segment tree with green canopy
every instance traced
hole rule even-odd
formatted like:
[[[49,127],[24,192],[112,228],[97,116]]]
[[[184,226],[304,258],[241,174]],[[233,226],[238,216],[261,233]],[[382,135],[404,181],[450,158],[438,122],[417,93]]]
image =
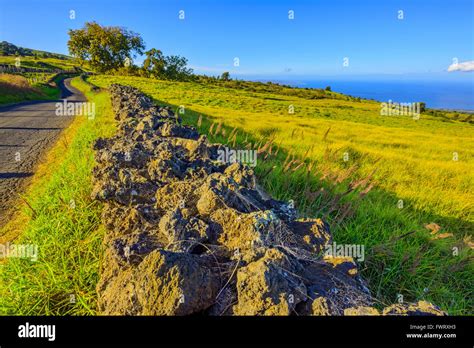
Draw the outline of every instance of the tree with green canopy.
[[[83,63],[87,61],[91,67],[100,72],[114,70],[125,66],[128,57],[130,60],[138,54],[142,54],[145,47],[144,42],[140,35],[121,27],[109,26],[102,26],[95,22],[87,22],[82,29],[73,30],[69,30],[68,48],[71,55],[78,58]]]

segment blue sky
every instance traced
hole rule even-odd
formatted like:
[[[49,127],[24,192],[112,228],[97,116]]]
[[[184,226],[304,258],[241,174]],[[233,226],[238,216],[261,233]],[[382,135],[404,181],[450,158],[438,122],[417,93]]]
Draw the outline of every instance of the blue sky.
[[[271,77],[280,79],[320,76],[346,77],[395,75],[430,78],[473,79],[473,72],[445,72],[455,57],[461,62],[474,60],[474,0],[315,0],[311,1],[291,0],[286,1],[212,0],[189,1],[99,0],[62,1],[58,0],[24,1],[0,0],[0,41],[5,40],[21,46],[67,54],[67,29],[82,27],[85,22],[94,20],[103,25],[120,25],[141,34],[148,48],[160,48],[166,54],[177,54],[187,57],[191,66],[199,73],[214,74],[229,70],[232,75]],[[185,20],[179,20],[179,10],[185,10]],[[77,18],[69,19],[69,10],[74,10]],[[288,18],[288,10],[294,10],[294,20]],[[239,58],[240,67],[233,66],[235,56]],[[349,58],[349,67],[343,67],[344,57]],[[403,20],[397,19],[399,10],[403,11]]]

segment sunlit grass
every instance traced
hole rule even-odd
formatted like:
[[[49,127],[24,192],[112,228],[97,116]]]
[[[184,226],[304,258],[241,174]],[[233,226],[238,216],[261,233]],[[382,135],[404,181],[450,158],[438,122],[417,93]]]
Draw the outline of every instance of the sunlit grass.
[[[19,63],[20,67],[30,68],[49,69],[71,70],[78,65],[77,61],[73,59],[44,58],[40,58],[36,59],[32,56],[22,56],[18,57],[14,56],[0,56],[0,64],[14,65]]]
[[[434,117],[422,115],[420,120],[416,121],[409,117],[380,116],[380,104],[373,102],[358,102],[328,99],[308,100],[285,96],[272,96],[281,100],[265,100],[261,94],[195,84],[154,81],[138,78],[92,77],[92,82],[105,85],[113,81],[133,84],[158,99],[208,115],[214,120],[223,122],[230,127],[239,127],[253,134],[262,134],[269,128],[283,146],[303,155],[310,147],[314,147],[311,156],[319,160],[327,146],[338,149],[341,161],[334,163],[334,167],[342,167],[343,152],[348,152],[350,162],[353,157],[360,167],[359,172],[362,176],[377,168],[375,179],[379,187],[395,194],[397,198],[409,201],[418,209],[442,216],[460,218],[474,223],[474,139],[473,126],[459,122],[442,122]],[[294,105],[295,114],[288,114],[288,105]],[[330,127],[326,143],[321,138]],[[329,113],[328,117],[315,116],[317,109],[319,114]],[[458,161],[453,160],[453,153],[457,153]]]
[[[60,95],[59,89],[55,86],[43,83],[54,75],[48,74],[46,80],[43,76],[34,83],[31,76],[30,77],[14,74],[0,74],[0,105],[8,104],[32,100],[47,100],[58,99]]]

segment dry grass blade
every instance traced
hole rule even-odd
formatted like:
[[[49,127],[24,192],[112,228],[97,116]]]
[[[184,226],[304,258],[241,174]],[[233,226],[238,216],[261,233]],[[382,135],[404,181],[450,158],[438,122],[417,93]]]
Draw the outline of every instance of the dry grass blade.
[[[323,139],[321,140],[326,141],[327,139],[327,137],[331,129],[331,127],[329,127],[325,133],[324,132]]]
[[[210,127],[209,132],[209,134],[213,135],[213,131],[215,124],[215,122],[213,122]]]
[[[32,218],[35,219],[38,215],[36,211],[31,205],[26,198],[22,195],[18,193],[17,194],[17,195],[26,205],[31,211],[32,213]],[[11,194],[14,194],[13,190],[12,192],[11,190]]]
[[[220,132],[222,127],[222,123],[220,121],[217,126],[213,135],[216,136]]]

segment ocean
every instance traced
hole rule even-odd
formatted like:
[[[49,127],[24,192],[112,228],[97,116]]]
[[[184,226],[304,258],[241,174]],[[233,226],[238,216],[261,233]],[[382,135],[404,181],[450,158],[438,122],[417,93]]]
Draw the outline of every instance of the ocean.
[[[332,91],[350,95],[367,99],[374,99],[384,103],[389,101],[402,103],[415,102],[425,102],[428,108],[447,109],[474,111],[474,78],[469,81],[465,80],[459,81],[440,81],[436,80],[428,81],[414,81],[408,80],[404,81],[400,80],[392,81],[362,81],[350,80],[346,81],[340,80],[317,80],[292,82],[286,81],[280,82],[298,87],[323,88],[330,86]]]

